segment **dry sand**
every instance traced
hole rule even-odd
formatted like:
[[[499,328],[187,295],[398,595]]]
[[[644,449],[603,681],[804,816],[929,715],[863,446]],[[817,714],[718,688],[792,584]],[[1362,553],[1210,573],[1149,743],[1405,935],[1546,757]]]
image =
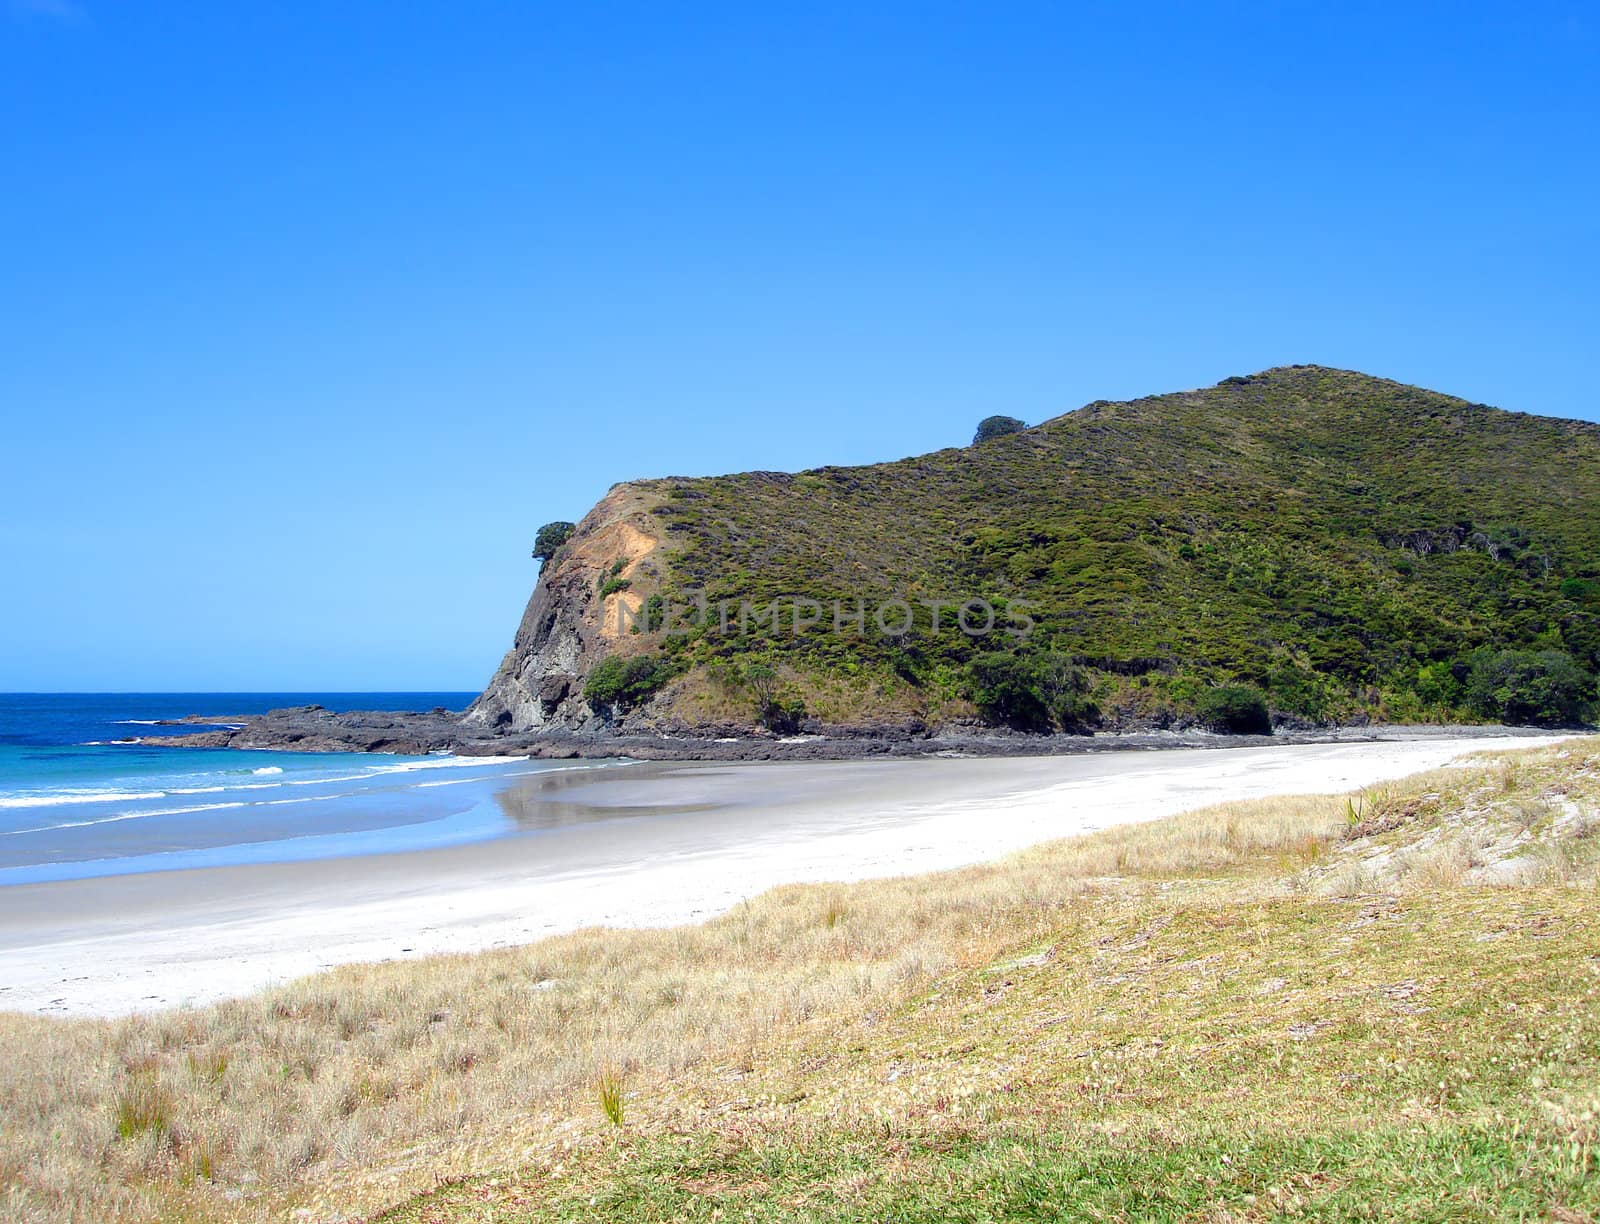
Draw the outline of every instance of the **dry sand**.
[[[712,764],[672,763],[536,775],[508,785],[493,798],[520,832],[498,840],[407,854],[134,875],[0,888],[0,1008],[62,1014],[112,1014],[213,1001],[337,964],[486,949],[592,925],[659,926],[704,919],[778,884],[921,873],[986,860],[1039,842],[1233,799],[1345,791],[1436,767],[1476,750],[1535,747],[1564,737],[1523,736],[1023,758]]]

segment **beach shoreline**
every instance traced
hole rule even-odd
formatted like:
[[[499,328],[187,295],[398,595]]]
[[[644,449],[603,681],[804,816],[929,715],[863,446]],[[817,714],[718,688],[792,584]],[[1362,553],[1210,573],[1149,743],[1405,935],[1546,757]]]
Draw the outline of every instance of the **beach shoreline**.
[[[497,840],[398,854],[106,877],[0,888],[0,1009],[60,1015],[108,1015],[217,1001],[340,964],[470,952],[521,944],[587,926],[659,927],[704,920],[777,885],[925,873],[987,860],[1045,841],[1228,801],[1285,794],[1341,792],[1399,778],[1476,752],[1541,746],[1570,736],[1500,734],[1236,748],[1231,751],[1107,752],[1076,755],[840,761],[640,763],[606,771],[539,774],[508,783],[495,799],[521,832]]]

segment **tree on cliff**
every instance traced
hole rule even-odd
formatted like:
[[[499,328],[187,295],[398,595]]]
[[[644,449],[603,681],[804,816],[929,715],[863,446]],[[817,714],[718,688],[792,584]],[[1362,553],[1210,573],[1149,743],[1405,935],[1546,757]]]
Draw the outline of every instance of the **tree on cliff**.
[[[566,521],[552,521],[539,528],[531,556],[543,565],[570,537],[575,529],[576,524]]]
[[[993,438],[1024,431],[1027,427],[1025,422],[1017,418],[1003,415],[995,415],[985,418],[980,422],[973,440],[974,445],[987,441]]]

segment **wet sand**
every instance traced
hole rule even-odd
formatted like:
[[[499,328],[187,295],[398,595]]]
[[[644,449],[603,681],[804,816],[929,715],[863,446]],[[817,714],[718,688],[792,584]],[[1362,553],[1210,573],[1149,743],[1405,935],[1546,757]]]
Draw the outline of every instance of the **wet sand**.
[[[331,966],[505,946],[591,925],[660,926],[704,919],[778,884],[921,873],[989,859],[1036,843],[1230,800],[1294,793],[1339,792],[1441,765],[1475,750],[1535,747],[1563,737],[1485,738],[1017,758],[747,763],[665,763],[533,775],[508,782],[489,797],[516,832],[496,840],[400,854],[164,872],[0,888],[0,1009],[103,1015],[218,1000]]]

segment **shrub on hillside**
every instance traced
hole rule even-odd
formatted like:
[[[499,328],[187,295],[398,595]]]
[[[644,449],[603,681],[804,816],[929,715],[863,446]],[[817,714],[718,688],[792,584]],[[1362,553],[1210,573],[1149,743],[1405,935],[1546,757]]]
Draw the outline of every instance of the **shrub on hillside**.
[[[1088,731],[1099,719],[1099,711],[1086,695],[1087,685],[1083,671],[1066,655],[1056,651],[1047,651],[1033,659],[1036,691],[1054,725],[1068,732]]]
[[[992,651],[975,656],[968,665],[969,693],[983,716],[990,721],[1029,731],[1084,730],[1098,719],[1096,709],[1085,697],[1083,675],[1069,657],[1053,650],[1031,656]]]
[[[1270,708],[1315,723],[1325,722],[1329,718],[1337,700],[1337,687],[1330,677],[1294,662],[1280,660],[1268,668],[1262,677]]]
[[[1047,730],[1049,726],[1048,712],[1034,689],[1032,676],[1026,660],[1019,656],[1003,652],[989,652],[974,656],[969,665],[970,693],[981,714],[988,720],[1026,730]]]
[[[1559,591],[1564,597],[1575,600],[1588,600],[1600,598],[1600,581],[1577,577],[1564,579],[1559,586]]]
[[[979,424],[973,440],[974,445],[999,437],[1024,431],[1027,427],[1026,423],[1018,418],[1002,415],[995,415],[983,419]]]
[[[591,669],[585,682],[584,697],[594,706],[628,709],[642,702],[676,675],[678,668],[672,661],[648,656],[623,657],[612,655],[603,659]]]
[[[1460,700],[1462,685],[1451,664],[1447,662],[1435,662],[1422,665],[1418,669],[1415,690],[1422,703],[1431,707],[1449,707]]]
[[[804,702],[798,695],[785,691],[780,674],[769,664],[757,659],[736,670],[735,681],[747,690],[756,700],[758,721],[770,730],[780,733],[791,733],[798,730],[807,713]]]
[[[1567,725],[1589,721],[1593,714],[1594,678],[1567,653],[1555,650],[1531,651],[1484,649],[1474,653],[1465,688],[1466,703],[1477,714],[1510,724],[1543,725]]]
[[[1210,689],[1201,695],[1197,704],[1197,713],[1201,724],[1214,731],[1235,734],[1271,734],[1271,719],[1265,695],[1259,689],[1246,685],[1226,685]]]

